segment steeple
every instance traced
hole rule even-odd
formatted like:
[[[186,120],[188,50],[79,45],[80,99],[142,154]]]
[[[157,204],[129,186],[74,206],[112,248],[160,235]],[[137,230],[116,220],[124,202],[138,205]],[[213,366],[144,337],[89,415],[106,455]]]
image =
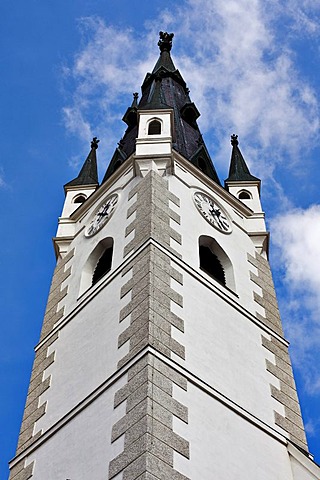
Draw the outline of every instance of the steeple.
[[[225,182],[235,181],[238,182],[244,181],[245,182],[252,181],[257,182],[255,181],[260,181],[257,177],[253,176],[250,172],[243,156],[239,148],[238,135],[233,134],[231,137],[232,152],[229,173],[229,175]]]
[[[73,186],[94,185],[98,185],[98,179],[97,164],[96,151],[98,147],[99,140],[95,136],[91,143],[91,149],[77,177],[66,184],[65,183],[65,187]]]
[[[105,175],[103,182],[131,155],[135,152],[136,142],[138,135],[138,126],[132,119],[129,123],[129,117],[133,119],[136,111],[153,111],[171,109],[173,114],[172,129],[172,148],[188,160],[204,173],[217,183],[220,184],[217,174],[203,140],[196,120],[200,115],[194,103],[190,101],[189,91],[184,80],[172,61],[171,55],[172,41],[174,34],[161,31],[158,44],[160,51],[160,55],[152,72],[147,74],[141,87],[142,93],[138,106],[130,106],[123,118],[128,127],[121,141],[121,148],[116,150]]]

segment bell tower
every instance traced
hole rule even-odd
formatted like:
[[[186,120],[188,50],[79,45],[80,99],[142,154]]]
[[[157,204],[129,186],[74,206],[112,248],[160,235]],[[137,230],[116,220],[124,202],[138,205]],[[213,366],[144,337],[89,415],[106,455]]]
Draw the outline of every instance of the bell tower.
[[[222,186],[196,122],[200,114],[190,98],[187,85],[171,59],[173,34],[160,32],[160,55],[152,72],[147,74],[142,85],[140,100],[136,92],[123,118],[127,128],[114,153],[102,182],[98,183],[96,153],[99,140],[93,139],[90,152],[77,178],[65,185],[65,201],[54,243],[57,260],[39,342],[35,348],[35,359],[15,458],[10,463],[10,480],[157,480],[242,479],[257,480],[315,480],[320,478],[320,471],[308,450],[288,350],[288,341],[284,338],[268,260],[268,234],[260,201],[260,180],[251,174],[240,150],[237,135],[231,137],[232,149],[229,176]]]

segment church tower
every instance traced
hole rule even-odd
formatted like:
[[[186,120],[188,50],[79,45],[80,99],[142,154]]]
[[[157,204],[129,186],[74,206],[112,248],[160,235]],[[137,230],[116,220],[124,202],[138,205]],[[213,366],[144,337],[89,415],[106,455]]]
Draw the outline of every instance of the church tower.
[[[152,72],[145,75],[140,100],[137,93],[123,118],[127,126],[100,186],[97,174],[97,138],[93,139],[90,152],[77,178],[65,185],[65,201],[54,243],[57,260],[39,342],[35,348],[35,359],[15,458],[10,463],[10,480],[221,480],[314,480],[320,478],[320,470],[309,454],[288,352],[288,343],[283,334],[268,259],[268,234],[260,201],[260,180],[251,174],[240,150],[237,135],[231,137],[232,148],[229,177],[221,184],[197,124],[200,113],[190,98],[187,85],[171,59],[172,34],[160,32],[160,56]]]

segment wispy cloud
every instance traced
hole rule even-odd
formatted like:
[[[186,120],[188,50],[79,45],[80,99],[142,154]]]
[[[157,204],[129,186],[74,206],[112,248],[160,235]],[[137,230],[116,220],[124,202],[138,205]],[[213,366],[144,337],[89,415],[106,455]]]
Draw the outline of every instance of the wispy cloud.
[[[4,171],[2,167],[0,167],[0,188],[3,188],[7,186],[7,184],[4,177]]]
[[[314,205],[306,209],[293,209],[284,215],[280,215],[272,220],[271,225],[273,233],[273,241],[277,249],[275,265],[282,279],[283,284],[287,287],[285,291],[285,300],[282,306],[283,319],[291,340],[294,344],[293,359],[296,365],[303,373],[306,392],[312,395],[320,393],[320,376],[318,364],[315,360],[315,356],[320,350],[320,273],[318,260],[320,256],[320,205]]]

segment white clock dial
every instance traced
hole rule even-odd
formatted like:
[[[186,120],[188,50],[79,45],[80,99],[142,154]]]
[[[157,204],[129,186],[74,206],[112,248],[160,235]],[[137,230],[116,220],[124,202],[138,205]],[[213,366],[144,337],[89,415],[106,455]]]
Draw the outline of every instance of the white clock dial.
[[[213,226],[217,229],[224,233],[230,233],[232,230],[229,219],[224,211],[216,201],[208,195],[201,192],[195,192],[193,196],[194,201],[196,206],[203,217]]]
[[[85,237],[90,237],[96,234],[109,220],[114,211],[118,201],[118,195],[114,194],[108,198],[96,212],[93,219],[87,228],[85,232]]]

